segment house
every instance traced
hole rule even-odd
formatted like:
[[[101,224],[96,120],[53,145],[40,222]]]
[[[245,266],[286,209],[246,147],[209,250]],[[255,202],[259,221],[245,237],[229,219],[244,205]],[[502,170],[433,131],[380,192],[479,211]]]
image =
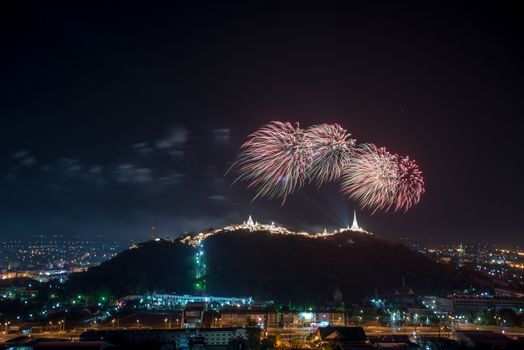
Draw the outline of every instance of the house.
[[[316,314],[316,322],[322,324],[326,324],[332,326],[345,326],[346,324],[346,316],[345,312],[337,311],[328,311],[324,312],[320,312]]]
[[[369,341],[378,349],[405,349],[407,350],[420,348],[420,346],[415,343],[411,341],[408,335],[400,334],[391,334],[385,335],[373,336],[369,337]]]
[[[341,350],[368,349],[373,349],[373,346],[369,342],[363,328],[361,327],[333,327],[330,326],[326,327],[321,327],[317,329],[316,335],[316,339],[322,343],[331,344],[334,349]]]
[[[513,340],[509,338],[502,334],[489,331],[456,331],[454,335],[457,341],[462,344],[470,348],[490,348],[502,349],[506,348],[514,342]]]
[[[300,324],[300,318],[298,314],[293,312],[283,312],[281,315],[280,325],[284,328],[298,328]]]

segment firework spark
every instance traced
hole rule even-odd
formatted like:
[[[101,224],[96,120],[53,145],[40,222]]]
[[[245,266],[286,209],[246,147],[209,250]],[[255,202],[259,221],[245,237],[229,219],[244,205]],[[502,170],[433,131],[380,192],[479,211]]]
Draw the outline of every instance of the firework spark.
[[[375,212],[379,210],[388,210],[395,197],[397,187],[396,186],[398,176],[397,165],[397,157],[389,152],[384,148],[379,148],[371,144],[365,144],[358,147],[349,165],[345,168],[341,178],[342,191],[351,198],[360,202],[361,206],[371,209]]]
[[[406,211],[411,207],[419,202],[421,196],[424,192],[424,182],[421,171],[418,167],[414,160],[410,160],[409,157],[401,157],[398,162],[398,176],[396,198],[394,205],[396,210],[401,209]]]
[[[300,129],[298,122],[295,127],[289,123],[274,121],[264,126],[249,136],[249,140],[243,144],[237,160],[232,167],[238,167],[240,175],[235,181],[248,181],[248,188],[256,188],[256,194],[253,200],[259,197],[274,198],[283,198],[283,204],[287,196],[302,187],[307,181],[308,177],[307,170],[311,163],[311,147],[305,135],[304,130]]]
[[[361,145],[350,163],[345,169],[342,176],[342,191],[350,197],[360,202],[361,206],[371,209],[375,212],[381,210],[387,211],[392,210],[396,211],[402,209],[406,211],[411,207],[419,202],[421,196],[424,192],[424,184],[422,173],[415,162],[407,157],[402,157],[390,153],[384,148],[379,148],[373,145]]]
[[[351,158],[355,140],[351,138],[349,133],[338,124],[321,124],[309,127],[306,131],[306,137],[311,145],[312,153],[312,162],[308,172],[310,179],[316,183],[318,187],[326,183],[339,179],[342,171],[348,164]]]
[[[424,190],[424,181],[420,170],[415,162],[408,157],[402,157],[371,144],[355,145],[355,141],[347,131],[338,124],[325,124],[315,125],[303,130],[296,124],[272,121],[254,132],[242,146],[236,161],[231,168],[238,168],[239,175],[234,182],[241,181],[247,182],[247,188],[253,188],[257,191],[253,199],[262,198],[282,198],[284,204],[288,196],[308,183],[313,182],[319,187],[326,183],[340,179],[343,192],[349,197],[359,202],[362,207],[371,209],[374,213],[378,211],[401,210],[406,211],[419,202]]]

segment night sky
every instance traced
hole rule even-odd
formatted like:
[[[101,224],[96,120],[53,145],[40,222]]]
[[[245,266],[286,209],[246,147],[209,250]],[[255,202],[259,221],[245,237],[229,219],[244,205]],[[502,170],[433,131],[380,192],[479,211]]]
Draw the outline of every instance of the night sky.
[[[372,142],[416,159],[423,171],[427,188],[420,204],[406,214],[358,212],[362,227],[389,238],[411,237],[442,240],[524,243],[523,227],[522,122],[524,107],[523,11],[510,2],[429,4],[425,1],[385,5],[369,0],[351,6],[331,3],[244,1],[234,5],[219,1],[179,1],[168,7],[80,6],[80,2],[40,2],[4,1],[0,13],[0,114],[1,118],[0,179],[0,238],[61,234],[65,236],[98,235],[146,239],[153,224],[161,235],[174,236],[183,232],[240,222],[250,214],[262,222],[276,221],[290,228],[316,230],[344,227],[358,204],[344,199],[336,184],[317,190],[313,185],[291,196],[283,207],[280,201],[259,200],[251,204],[254,191],[245,191],[243,184],[230,187],[235,174],[224,176],[246,136],[270,120],[297,121],[303,126],[323,122],[338,122],[350,131],[359,142]]]

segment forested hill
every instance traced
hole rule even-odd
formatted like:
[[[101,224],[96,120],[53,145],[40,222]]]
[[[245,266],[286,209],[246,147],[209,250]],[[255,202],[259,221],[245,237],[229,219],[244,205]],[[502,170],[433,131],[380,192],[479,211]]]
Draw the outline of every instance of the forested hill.
[[[194,293],[197,282],[205,286],[205,294],[221,296],[250,296],[282,303],[307,304],[324,304],[332,300],[333,291],[338,287],[346,302],[357,302],[366,296],[401,289],[403,277],[406,285],[418,294],[448,292],[472,285],[473,277],[457,271],[455,267],[437,263],[411,250],[399,243],[361,232],[346,231],[322,238],[311,238],[301,235],[274,234],[264,231],[237,230],[232,232],[220,232],[204,239],[199,267],[206,274],[201,280],[196,279],[196,256],[198,249],[179,240],[171,241],[162,240],[142,243],[136,248],[127,250],[99,266],[72,276],[65,287],[72,292],[103,292],[119,297],[126,295],[147,292],[175,292],[179,294]]]

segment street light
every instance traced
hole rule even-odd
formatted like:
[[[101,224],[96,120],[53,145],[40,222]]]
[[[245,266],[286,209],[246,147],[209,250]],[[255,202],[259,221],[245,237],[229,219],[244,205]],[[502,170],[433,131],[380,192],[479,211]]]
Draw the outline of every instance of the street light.
[[[168,318],[165,318],[164,321],[164,328],[168,328],[167,327]]]
[[[140,328],[140,322],[137,318],[136,323],[137,321],[137,328]]]

